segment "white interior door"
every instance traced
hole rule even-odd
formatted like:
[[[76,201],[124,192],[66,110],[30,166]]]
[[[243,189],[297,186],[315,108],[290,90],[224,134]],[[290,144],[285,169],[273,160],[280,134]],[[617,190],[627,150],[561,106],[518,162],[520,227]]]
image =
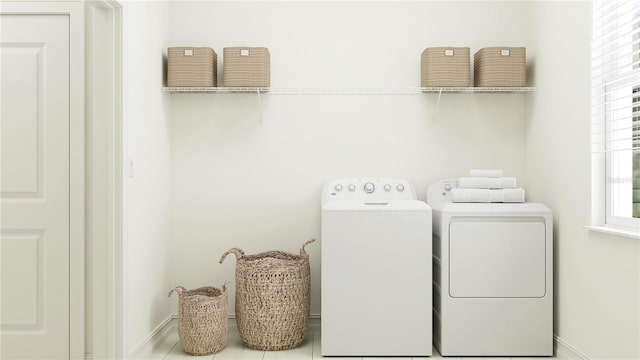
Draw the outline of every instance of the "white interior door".
[[[12,15],[2,14],[0,18],[1,113],[0,152],[1,228],[0,241],[1,263],[1,359],[19,358],[46,359],[69,358],[69,269],[70,211],[69,122],[70,118],[69,15]]]

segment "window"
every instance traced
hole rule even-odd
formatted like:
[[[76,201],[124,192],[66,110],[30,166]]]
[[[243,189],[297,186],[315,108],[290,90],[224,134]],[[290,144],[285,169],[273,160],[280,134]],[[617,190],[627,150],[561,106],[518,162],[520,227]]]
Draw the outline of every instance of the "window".
[[[640,87],[634,87],[633,110],[633,131],[632,135],[633,139],[633,173],[632,177],[633,185],[633,212],[632,216],[635,218],[640,218],[640,143]],[[640,59],[640,55],[638,55],[638,59]],[[638,36],[639,40],[640,36]]]
[[[595,170],[602,172],[594,174],[594,196],[603,196],[603,201],[597,201],[593,204],[602,203],[603,209],[594,209],[605,214],[600,222],[609,225],[629,228],[640,233],[640,0],[593,1],[592,84],[592,147]],[[605,180],[597,181],[596,176],[600,176]]]

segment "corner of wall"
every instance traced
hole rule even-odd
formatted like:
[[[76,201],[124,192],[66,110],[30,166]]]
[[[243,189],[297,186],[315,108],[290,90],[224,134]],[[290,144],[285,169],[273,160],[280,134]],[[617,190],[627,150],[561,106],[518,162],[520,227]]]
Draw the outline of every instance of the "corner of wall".
[[[166,25],[170,14],[171,2],[125,2],[123,6],[124,72],[124,104],[123,155],[125,166],[123,177],[123,184],[125,196],[123,234],[125,271],[124,316],[124,353],[129,354],[140,347],[171,314],[170,302],[165,296],[170,287],[169,277],[170,229],[170,152],[168,115],[170,104],[168,96],[162,89],[163,83],[164,61],[162,56],[170,30]]]
[[[546,203],[554,212],[554,332],[564,345],[580,356],[600,359],[607,358],[628,359],[640,357],[639,287],[640,283],[640,244],[608,236],[593,234],[583,228],[591,219],[591,148],[591,2],[529,2],[529,49],[532,59],[532,85],[537,87],[536,94],[529,99],[526,132],[526,167],[528,200]]]

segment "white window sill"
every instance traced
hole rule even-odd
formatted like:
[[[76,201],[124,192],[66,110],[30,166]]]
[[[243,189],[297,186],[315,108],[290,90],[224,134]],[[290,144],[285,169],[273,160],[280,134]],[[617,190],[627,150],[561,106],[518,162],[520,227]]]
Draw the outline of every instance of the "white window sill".
[[[640,240],[640,230],[635,230],[627,228],[610,226],[611,225],[604,225],[600,226],[584,226],[584,228],[593,231],[614,235],[626,237]]]

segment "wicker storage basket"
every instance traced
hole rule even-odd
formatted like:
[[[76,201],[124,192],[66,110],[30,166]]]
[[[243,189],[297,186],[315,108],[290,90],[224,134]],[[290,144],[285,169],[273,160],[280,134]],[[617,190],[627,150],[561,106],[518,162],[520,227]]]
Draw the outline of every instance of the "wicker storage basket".
[[[224,87],[270,87],[270,54],[268,49],[263,47],[226,47],[223,51],[224,62],[223,63]]]
[[[425,49],[421,56],[421,87],[465,87],[470,86],[470,49],[465,47],[436,47]]]
[[[172,47],[168,49],[168,61],[167,86],[172,87],[213,87],[217,85],[217,55],[213,49],[205,47]]]
[[[488,48],[483,48],[476,52],[474,56],[474,86],[479,87],[523,87],[526,83],[526,49],[523,47],[492,47]]]
[[[179,286],[169,292],[170,297],[175,290],[179,295],[178,333],[181,345],[186,353],[193,355],[207,355],[219,352],[226,344],[228,337],[228,298],[225,283],[221,288],[209,287],[203,287],[187,291],[184,287]]]
[[[251,255],[244,255],[243,251],[234,247],[222,255],[220,262],[221,264],[229,253],[235,254],[237,259],[236,274],[236,296],[235,306],[237,326],[243,342],[248,347],[261,350],[284,350],[299,346],[303,341],[308,327],[310,307],[310,275],[309,258],[304,248],[308,244],[316,240],[311,239],[304,243],[300,249],[300,256],[280,251],[272,251]]]

